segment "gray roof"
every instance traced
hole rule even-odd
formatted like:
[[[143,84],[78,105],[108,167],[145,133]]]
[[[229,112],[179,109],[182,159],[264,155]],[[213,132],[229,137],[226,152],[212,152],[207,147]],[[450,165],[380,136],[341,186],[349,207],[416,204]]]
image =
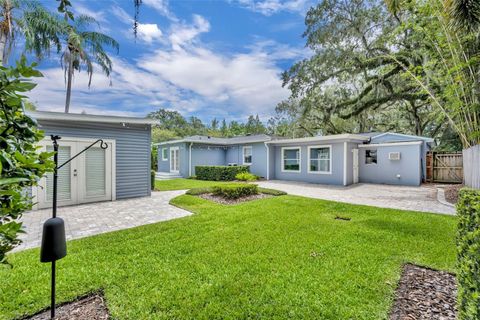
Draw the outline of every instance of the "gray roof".
[[[197,135],[186,137],[182,139],[157,143],[155,145],[161,145],[179,143],[185,142],[190,143],[212,144],[215,145],[231,145],[252,143],[269,141],[273,139],[271,136],[265,134],[256,135],[240,136],[229,138],[220,138],[216,137],[204,136]]]

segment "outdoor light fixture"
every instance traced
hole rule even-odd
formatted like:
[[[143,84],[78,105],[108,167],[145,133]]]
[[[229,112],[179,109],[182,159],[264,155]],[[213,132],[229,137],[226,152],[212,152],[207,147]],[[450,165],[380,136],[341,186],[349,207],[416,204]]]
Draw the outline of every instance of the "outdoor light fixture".
[[[56,278],[56,261],[65,257],[67,253],[64,220],[56,216],[57,210],[57,196],[58,170],[70,162],[84,152],[99,142],[102,149],[107,149],[108,145],[101,139],[99,139],[71,158],[61,165],[58,165],[58,142],[61,138],[55,135],[51,135],[51,140],[53,141],[54,157],[53,186],[52,217],[45,222],[43,226],[42,241],[40,255],[40,262],[51,262],[51,319],[55,319],[55,300]]]

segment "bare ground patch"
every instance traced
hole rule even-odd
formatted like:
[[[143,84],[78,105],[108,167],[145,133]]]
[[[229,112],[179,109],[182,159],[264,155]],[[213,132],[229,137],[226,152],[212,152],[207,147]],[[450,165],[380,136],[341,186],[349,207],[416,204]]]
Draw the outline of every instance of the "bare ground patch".
[[[405,264],[396,294],[395,303],[390,315],[390,320],[425,320],[429,319],[444,320],[455,320],[457,311],[456,308],[456,298],[457,292],[455,276],[447,272],[434,270],[410,264]]]
[[[109,314],[103,296],[99,293],[95,293],[90,295],[81,297],[74,301],[63,304],[57,307],[55,320],[83,320],[87,319],[92,320],[105,320],[109,319]],[[25,320],[50,320],[50,309],[48,309],[30,317],[22,318]]]

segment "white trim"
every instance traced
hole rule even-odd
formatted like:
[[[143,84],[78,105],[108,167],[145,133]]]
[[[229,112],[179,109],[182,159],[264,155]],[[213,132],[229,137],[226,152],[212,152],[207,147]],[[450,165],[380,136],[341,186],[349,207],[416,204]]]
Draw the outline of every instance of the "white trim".
[[[189,148],[189,177],[193,176],[192,175],[192,147],[193,143],[190,143]]]
[[[370,144],[364,144],[357,146],[360,148],[373,148],[378,147],[395,146],[414,145],[419,145],[423,144],[423,141],[414,141],[410,142],[406,142],[388,143]]]
[[[253,157],[253,150],[252,146],[247,145],[242,147],[242,164],[245,165],[252,165]],[[252,161],[248,163],[246,162],[245,161],[245,149],[250,149],[251,151],[251,156],[250,154],[251,160]]]
[[[116,140],[111,140],[112,150],[111,157],[112,161],[111,168],[111,175],[112,179],[111,183],[111,189],[112,195],[111,193],[112,201],[115,201],[116,199]],[[150,169],[149,172],[150,174]]]
[[[301,173],[302,165],[302,160],[301,162],[302,156],[302,150],[301,146],[292,147],[294,146],[290,147],[281,147],[281,172],[290,173]],[[299,150],[299,170],[284,170],[284,150]]]
[[[434,142],[434,139],[432,138],[420,136],[411,135],[398,133],[389,132],[385,132],[375,136],[372,136],[371,139],[377,138],[380,137],[387,135],[391,135],[404,137],[413,138],[420,138],[428,142]]]
[[[336,135],[321,136],[302,138],[292,139],[288,139],[272,140],[265,143],[272,144],[282,144],[299,143],[318,142],[334,140],[349,140],[368,141],[369,139],[370,138],[362,135],[350,134],[340,134]]]
[[[267,174],[266,175],[266,179],[269,180],[269,148],[268,144],[264,143],[266,150],[266,170]]]
[[[343,185],[346,186],[347,184],[347,142],[344,142],[344,158],[343,175]],[[352,168],[353,170],[353,165]]]
[[[28,111],[27,115],[37,120],[47,120],[87,122],[113,123],[134,124],[140,124],[159,125],[160,123],[158,120],[146,118],[130,117],[111,116],[101,115],[83,114],[67,113],[60,112],[40,111]]]
[[[307,155],[307,172],[310,174],[332,174],[332,145],[316,145],[314,146],[308,146],[307,149],[308,154]],[[329,150],[329,171],[311,171],[310,166],[311,157],[311,153],[310,150],[314,148],[328,148]]]
[[[168,148],[164,147],[166,148],[161,148],[161,150],[162,158],[161,156],[162,161],[168,161]],[[167,151],[167,157],[163,157],[165,156],[164,151]]]

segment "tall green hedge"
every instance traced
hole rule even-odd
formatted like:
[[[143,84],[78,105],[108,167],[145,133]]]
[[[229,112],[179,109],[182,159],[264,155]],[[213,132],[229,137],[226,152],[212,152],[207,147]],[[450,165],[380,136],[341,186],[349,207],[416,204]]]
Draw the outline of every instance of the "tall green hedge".
[[[249,172],[249,167],[241,165],[241,166],[195,166],[195,172],[197,179],[201,180],[222,181],[233,181],[238,173],[245,172]]]
[[[458,294],[458,315],[460,320],[469,320],[480,319],[480,190],[466,189],[461,189],[459,197],[459,201],[457,205],[457,211],[459,218],[457,237],[457,266]]]

